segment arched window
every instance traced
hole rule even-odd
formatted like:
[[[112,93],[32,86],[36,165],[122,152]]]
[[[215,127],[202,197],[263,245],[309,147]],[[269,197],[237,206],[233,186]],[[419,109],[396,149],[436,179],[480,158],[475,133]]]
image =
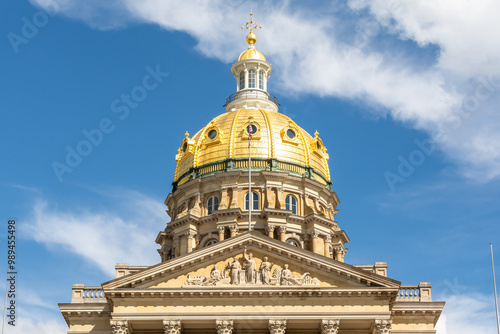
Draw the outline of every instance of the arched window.
[[[239,76],[240,80],[239,86],[240,90],[245,88],[245,73],[246,72],[242,71]]]
[[[259,206],[259,198],[257,192],[252,192],[253,195],[252,196],[253,198],[252,203],[252,210],[258,210]],[[248,210],[249,206],[249,193],[246,193],[245,198],[245,210]]]
[[[255,88],[256,84],[255,82],[256,80],[256,76],[255,71],[254,69],[250,69],[248,73],[249,73],[248,83],[248,87],[251,88]]]
[[[291,195],[287,195],[285,201],[285,206],[286,210],[291,210],[292,212],[292,214],[297,214],[297,201],[295,197]]]
[[[207,206],[207,213],[208,215],[212,214],[212,211],[218,210],[219,202],[219,200],[217,196],[212,196],[208,199]]]
[[[211,239],[213,240],[209,240],[206,244],[205,247],[212,245],[217,243],[217,240],[215,239]]]
[[[264,89],[264,71],[260,70],[259,73],[259,89]]]
[[[296,247],[299,247],[299,243],[296,241],[292,239],[288,239],[286,242],[286,243]]]

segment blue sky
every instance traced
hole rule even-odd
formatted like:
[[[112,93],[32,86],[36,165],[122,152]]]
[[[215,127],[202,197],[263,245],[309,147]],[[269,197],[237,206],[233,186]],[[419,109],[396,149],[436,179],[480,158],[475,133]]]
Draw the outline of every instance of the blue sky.
[[[175,166],[174,156],[187,130],[191,135],[223,111],[224,100],[236,90],[230,67],[245,46],[245,32],[239,28],[247,21],[251,2],[235,0],[200,1],[116,0],[107,2],[75,0],[2,1],[1,8],[1,109],[0,216],[5,223],[0,231],[0,245],[5,245],[7,219],[18,220],[19,326],[6,333],[65,333],[66,326],[56,304],[70,301],[72,283],[97,285],[112,278],[115,262],[137,265],[156,264],[159,260],[154,239],[168,221],[163,202],[170,190]],[[448,302],[437,333],[495,333],[489,242],[496,244],[496,258],[500,258],[499,228],[500,118],[497,105],[500,100],[500,46],[493,32],[500,28],[495,14],[500,9],[496,1],[412,1],[354,0],[350,1],[252,1],[255,20],[261,25],[256,46],[274,67],[267,89],[280,100],[281,110],[311,134],[317,129],[329,152],[333,186],[341,201],[337,219],[350,238],[346,263],[363,264],[386,260],[390,277],[409,285],[430,280],[434,299]],[[63,172],[54,172],[54,165],[65,164],[68,152],[79,148],[89,153]],[[147,92],[127,108],[122,98],[135,92]],[[101,131],[90,148],[81,143],[96,128]],[[153,72],[159,73],[144,90],[144,78]]]

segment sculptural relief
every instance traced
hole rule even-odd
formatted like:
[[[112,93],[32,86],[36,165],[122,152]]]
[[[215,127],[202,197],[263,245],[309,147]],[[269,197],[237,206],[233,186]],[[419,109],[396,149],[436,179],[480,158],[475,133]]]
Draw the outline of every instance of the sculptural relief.
[[[267,257],[263,257],[263,259],[258,270],[255,259],[251,253],[247,253],[245,249],[241,258],[234,257],[232,261],[228,262],[221,273],[217,264],[214,264],[209,275],[200,275],[196,277],[192,277],[188,274],[187,279],[182,286],[260,286],[264,285],[277,286],[319,286],[319,279],[311,277],[310,273],[306,272],[300,276],[292,274],[288,264],[284,264],[282,268],[269,262]]]

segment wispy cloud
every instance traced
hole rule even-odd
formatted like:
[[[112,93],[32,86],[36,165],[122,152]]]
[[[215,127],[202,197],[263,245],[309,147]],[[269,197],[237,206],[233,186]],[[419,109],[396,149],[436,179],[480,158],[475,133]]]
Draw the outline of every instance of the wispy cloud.
[[[436,327],[437,334],[468,334],[472,333],[491,334],[497,334],[496,327],[494,307],[493,296],[488,296],[477,293],[473,294],[452,295],[446,296],[446,305],[444,311],[439,320]]]
[[[102,210],[95,212],[80,208],[69,208],[61,209],[44,200],[38,200],[33,209],[33,215],[29,223],[25,225],[26,235],[31,235],[34,240],[51,247],[57,246],[82,257],[91,263],[95,264],[105,273],[113,276],[115,263],[124,261],[130,264],[148,265],[159,262],[159,257],[155,250],[154,241],[157,234],[165,225],[168,217],[165,212],[165,208],[160,201],[134,191],[117,189],[105,191],[101,196],[106,197],[112,197],[118,207],[113,210]]]
[[[313,94],[360,101],[370,106],[373,113],[384,116],[388,114],[395,119],[426,132],[437,144],[438,148],[454,161],[463,176],[483,182],[500,177],[500,114],[495,111],[500,99],[500,65],[497,60],[500,48],[493,31],[500,30],[500,22],[495,15],[500,9],[500,4],[494,0],[486,0],[479,3],[466,0],[420,1],[374,0],[350,0],[346,5],[339,2],[334,10],[329,2],[313,4],[324,8],[309,9],[301,2],[286,1],[280,2],[261,1],[254,4],[255,13],[266,30],[259,37],[258,46],[273,62],[276,69],[273,77],[274,87],[284,94]],[[143,22],[156,24],[166,29],[186,32],[198,41],[197,50],[208,56],[231,62],[244,46],[241,29],[237,29],[247,17],[248,7],[243,1],[233,0],[196,1],[128,0],[114,0],[103,5],[98,1],[65,0],[59,8],[60,13],[85,21],[91,26],[103,29],[120,27],[132,22]],[[55,8],[54,3],[62,0],[31,0],[44,8]]]

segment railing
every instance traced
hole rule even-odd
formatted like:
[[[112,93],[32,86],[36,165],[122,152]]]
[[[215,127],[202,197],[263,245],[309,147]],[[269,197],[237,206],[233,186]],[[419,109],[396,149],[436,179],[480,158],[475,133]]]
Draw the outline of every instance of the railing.
[[[399,302],[423,302],[432,301],[431,292],[431,284],[426,282],[422,282],[418,285],[402,285],[399,290],[396,301]]]
[[[267,99],[279,106],[278,99],[273,95],[266,92],[260,91],[239,91],[227,97],[225,105],[223,107],[227,106],[228,104],[236,100],[244,98],[250,98]]]
[[[105,303],[107,302],[103,292],[102,287],[98,286],[88,286],[86,287],[82,284],[74,284],[72,288],[72,298],[71,303]]]

